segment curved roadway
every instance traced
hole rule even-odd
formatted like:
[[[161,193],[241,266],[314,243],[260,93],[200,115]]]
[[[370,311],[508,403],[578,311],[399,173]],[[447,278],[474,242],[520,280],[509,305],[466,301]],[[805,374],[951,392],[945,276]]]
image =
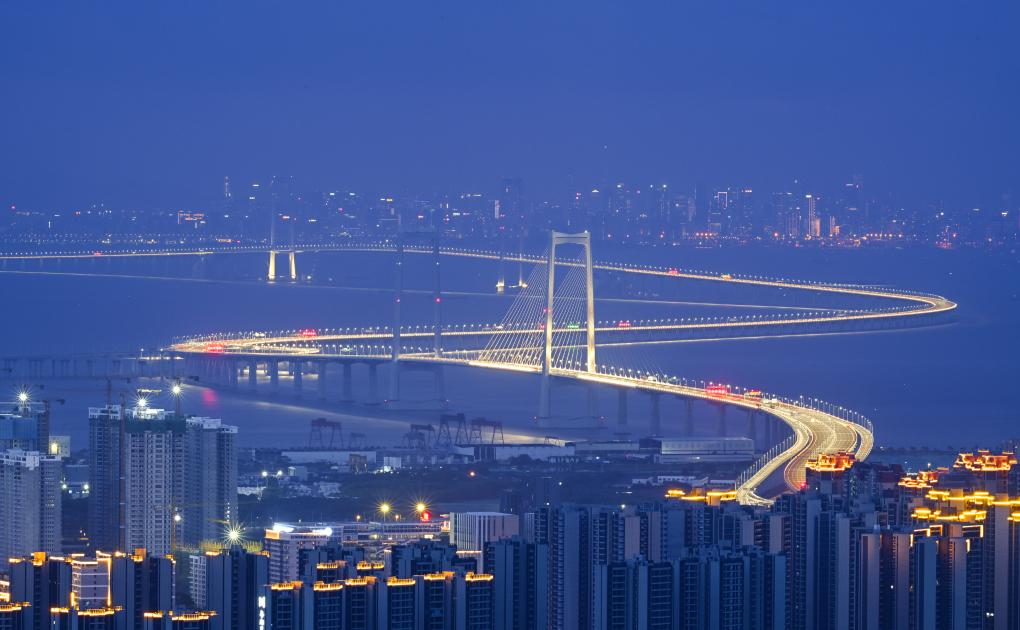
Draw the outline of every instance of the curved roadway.
[[[674,378],[659,375],[633,376],[602,366],[594,373],[568,367],[553,367],[551,375],[713,401],[745,409],[756,409],[784,421],[794,433],[787,447],[759,462],[742,477],[737,489],[739,501],[746,504],[767,504],[771,500],[758,494],[759,488],[780,470],[786,486],[795,490],[804,484],[806,462],[822,453],[849,452],[863,461],[874,447],[871,423],[848,409],[815,401],[815,405],[803,401],[694,386]],[[598,270],[831,293],[897,301],[899,308],[838,311],[812,317],[701,322],[632,323],[630,327],[600,326],[598,332],[631,333],[645,331],[681,331],[686,329],[809,324],[911,317],[950,312],[957,304],[940,296],[903,292],[877,287],[841,284],[823,284],[662,268],[601,263],[593,265]],[[357,359],[363,353],[347,346],[339,352],[326,350],[323,345],[389,340],[392,334],[384,327],[338,331],[315,331],[313,340],[297,331],[272,334],[258,333],[215,335],[188,339],[175,343],[168,349],[180,355],[207,356],[213,343],[217,355],[242,357],[309,358]],[[455,364],[487,369],[505,369],[539,373],[539,366],[496,363],[478,360],[478,351],[464,351],[445,354],[428,352],[401,354],[401,361]],[[442,330],[442,338],[539,332],[540,328],[503,330],[491,325]],[[495,260],[501,257],[492,251],[442,249],[441,254]],[[329,251],[393,251],[389,246],[361,246],[317,249]],[[401,337],[432,338],[433,332],[420,330],[401,332]],[[507,256],[503,260],[542,264],[541,257]],[[381,349],[363,356],[377,361],[387,355]],[[431,253],[429,249],[407,247],[406,253]],[[179,252],[163,255],[183,255]]]

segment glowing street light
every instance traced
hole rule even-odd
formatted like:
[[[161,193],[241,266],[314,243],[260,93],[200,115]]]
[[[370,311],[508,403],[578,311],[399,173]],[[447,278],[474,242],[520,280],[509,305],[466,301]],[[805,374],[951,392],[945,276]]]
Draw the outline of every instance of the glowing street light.
[[[17,395],[18,401],[23,404],[29,401],[30,397],[27,391],[20,391]]]
[[[388,502],[384,502],[379,504],[378,508],[378,512],[383,516],[384,520],[392,509],[390,504]]]
[[[179,383],[175,383],[171,388],[171,393],[175,400],[175,415],[179,418],[182,414],[182,396],[183,388]]]

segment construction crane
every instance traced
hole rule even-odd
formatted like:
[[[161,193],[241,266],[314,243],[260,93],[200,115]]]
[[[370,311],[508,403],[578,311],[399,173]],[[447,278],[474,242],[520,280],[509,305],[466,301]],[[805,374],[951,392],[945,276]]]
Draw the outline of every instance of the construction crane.
[[[473,444],[482,444],[486,443],[485,434],[486,429],[491,430],[487,444],[496,444],[498,439],[498,444],[504,444],[505,440],[501,421],[490,420],[480,417],[471,420],[470,427],[470,433],[468,443]]]
[[[344,443],[341,422],[320,417],[310,421],[309,447],[313,448],[332,449],[337,448],[344,449]],[[328,445],[325,437],[325,431],[329,431]]]
[[[440,417],[438,433],[436,437],[436,446],[449,447],[455,444],[462,444],[468,441],[469,437],[465,415],[461,413],[455,414],[442,414]],[[456,425],[455,430],[451,428],[451,423]]]
[[[432,424],[411,424],[409,430],[404,437],[405,446],[408,448],[425,451],[431,449],[436,440],[436,433]]]

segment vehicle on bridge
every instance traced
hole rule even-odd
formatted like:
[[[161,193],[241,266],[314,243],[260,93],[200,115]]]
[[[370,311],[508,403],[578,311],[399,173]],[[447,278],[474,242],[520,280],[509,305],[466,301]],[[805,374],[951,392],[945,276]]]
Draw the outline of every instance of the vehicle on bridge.
[[[722,384],[709,384],[705,389],[706,394],[710,396],[719,397],[725,397],[729,395],[729,386]]]

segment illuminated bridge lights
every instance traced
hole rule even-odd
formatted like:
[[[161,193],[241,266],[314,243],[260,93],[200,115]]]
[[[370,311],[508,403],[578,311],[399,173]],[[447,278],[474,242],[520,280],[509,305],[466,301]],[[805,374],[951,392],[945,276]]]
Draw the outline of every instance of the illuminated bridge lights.
[[[578,361],[558,361],[554,358],[549,367],[553,376],[601,382],[615,387],[626,387],[716,401],[729,405],[765,411],[792,427],[792,438],[773,448],[739,478],[735,499],[764,505],[770,501],[754,493],[772,474],[781,471],[789,488],[801,487],[807,469],[835,471],[847,469],[854,461],[866,458],[873,445],[873,428],[867,419],[845,408],[813,399],[775,398],[756,389],[748,389],[605,366],[589,371]],[[621,319],[596,324],[596,331],[616,337],[706,329],[755,327],[764,331],[782,326],[870,320],[876,321],[955,310],[957,304],[938,296],[874,286],[810,282],[642,265],[595,263],[593,268],[603,271],[820,292],[893,300],[902,305],[891,308],[834,309],[797,315],[756,316],[739,318]],[[336,328],[298,328],[275,333],[250,331],[178,339],[168,350],[179,354],[211,358],[276,361],[376,359],[392,354],[393,347],[385,342],[394,335],[388,326]],[[538,323],[514,322],[507,324],[456,325],[439,331],[444,342],[438,355],[431,347],[401,350],[400,361],[451,364],[531,372],[541,370],[540,361],[531,361],[535,348],[514,346],[492,357],[473,349],[473,336],[504,337],[542,331]],[[539,264],[546,263],[543,257],[443,247],[440,253],[446,255]],[[391,242],[298,246],[294,249],[322,251],[395,251]],[[432,337],[430,326],[403,326],[400,337]],[[932,487],[937,479],[921,475],[903,484]],[[557,335],[574,334],[573,318],[554,331]],[[726,496],[695,498],[686,494],[670,497],[685,500],[729,500]],[[405,253],[431,254],[431,248],[405,247]],[[232,251],[261,251],[260,246],[236,247]],[[982,470],[995,469],[994,460],[982,461]],[[640,338],[635,343],[660,343],[664,340]],[[579,266],[578,261],[563,261],[564,266]],[[467,348],[458,348],[454,340],[463,340]]]
[[[1007,452],[996,455],[991,454],[989,450],[979,450],[975,453],[960,453],[954,463],[954,468],[961,468],[975,472],[1006,472],[1019,462],[1013,453]]]
[[[856,461],[855,457],[852,453],[842,451],[835,453],[819,453],[817,457],[809,460],[806,464],[807,469],[817,472],[843,472],[850,469]]]

